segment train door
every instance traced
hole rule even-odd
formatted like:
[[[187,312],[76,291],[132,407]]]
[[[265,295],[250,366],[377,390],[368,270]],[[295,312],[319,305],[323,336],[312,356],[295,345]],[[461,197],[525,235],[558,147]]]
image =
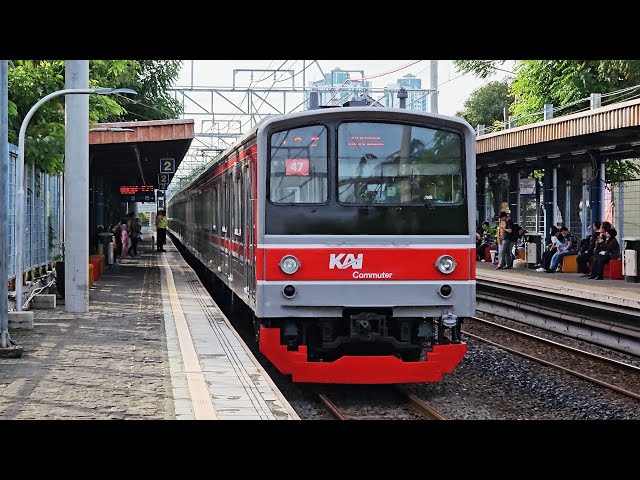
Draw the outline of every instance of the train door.
[[[211,211],[210,218],[211,222],[210,231],[208,242],[209,262],[207,266],[211,269],[215,268],[218,264],[218,258],[219,246],[218,242],[219,226],[218,213],[219,207],[218,190],[219,190],[217,185],[213,185],[210,193],[211,197],[210,201],[211,207]]]
[[[245,259],[244,263],[245,269],[244,273],[245,283],[245,291],[249,296],[251,304],[255,305],[255,269],[254,265],[255,251],[254,227],[253,222],[254,215],[253,192],[253,178],[251,174],[251,166],[249,162],[243,166],[244,171],[243,176],[245,180],[243,192],[244,218],[244,223]]]

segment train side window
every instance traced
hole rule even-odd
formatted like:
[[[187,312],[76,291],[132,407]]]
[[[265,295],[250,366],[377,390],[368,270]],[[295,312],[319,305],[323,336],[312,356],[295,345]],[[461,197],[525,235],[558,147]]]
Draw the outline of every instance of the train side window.
[[[241,236],[242,232],[242,227],[241,229],[242,221],[242,183],[241,170],[237,168],[237,176],[234,183],[234,235]]]
[[[327,177],[328,156],[327,137],[327,129],[322,125],[313,125],[274,133],[270,136],[269,177],[269,198],[271,202],[282,204],[312,204],[323,203],[328,200]]]
[[[218,231],[218,187],[216,186],[212,190],[211,201],[212,211],[211,209],[212,220],[211,218],[212,224],[212,231]]]

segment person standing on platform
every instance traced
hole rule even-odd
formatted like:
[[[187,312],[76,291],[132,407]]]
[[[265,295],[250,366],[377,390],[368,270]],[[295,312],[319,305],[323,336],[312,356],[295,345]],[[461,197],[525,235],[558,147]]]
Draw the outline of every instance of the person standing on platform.
[[[140,221],[137,217],[132,220],[129,234],[130,234],[131,245],[130,254],[132,256],[138,256],[137,247],[140,236],[142,226]]]
[[[513,268],[513,257],[511,251],[513,226],[514,226],[509,213],[505,212],[500,212],[500,218],[505,220],[504,225],[500,227],[501,232],[500,257],[500,262],[497,269],[509,269]]]
[[[130,237],[127,222],[127,217],[123,217],[120,225],[121,233],[122,253],[121,257],[123,258],[127,257],[129,251],[130,245]]]
[[[157,251],[167,251],[163,248],[166,241],[166,229],[168,225],[168,221],[164,210],[159,210],[156,217],[157,237]]]

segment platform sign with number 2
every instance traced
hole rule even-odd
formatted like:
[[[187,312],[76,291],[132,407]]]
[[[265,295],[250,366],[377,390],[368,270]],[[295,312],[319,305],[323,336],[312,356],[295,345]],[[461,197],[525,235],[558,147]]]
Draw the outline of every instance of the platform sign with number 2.
[[[175,173],[175,159],[173,158],[164,158],[160,159],[160,173]]]

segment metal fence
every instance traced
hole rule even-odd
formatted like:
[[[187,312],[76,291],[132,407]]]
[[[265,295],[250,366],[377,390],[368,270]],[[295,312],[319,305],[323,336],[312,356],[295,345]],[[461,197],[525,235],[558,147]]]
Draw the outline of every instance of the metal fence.
[[[609,221],[615,226],[618,231],[618,238],[620,242],[624,238],[640,238],[640,179],[635,179],[608,185],[605,197],[607,208],[605,219]]]
[[[60,176],[52,176],[39,171],[30,165],[25,165],[25,181],[24,188],[26,201],[25,220],[24,257],[24,268],[25,272],[48,263],[61,252],[59,236],[61,220],[59,207],[60,189],[62,183]],[[8,264],[8,273],[10,279],[16,276],[15,267],[16,245],[16,168],[18,149],[14,146],[9,144],[9,171],[8,244],[9,253]]]

